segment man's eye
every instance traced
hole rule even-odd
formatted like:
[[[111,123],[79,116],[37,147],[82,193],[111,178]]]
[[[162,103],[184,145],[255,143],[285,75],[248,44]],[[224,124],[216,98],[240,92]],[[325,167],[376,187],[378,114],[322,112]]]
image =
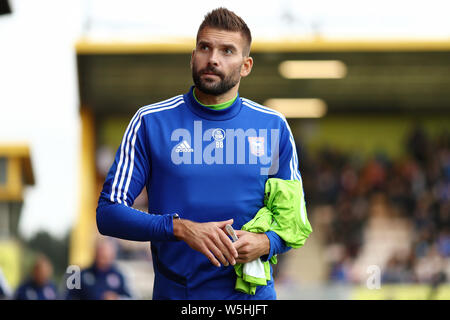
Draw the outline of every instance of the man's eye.
[[[226,50],[225,48],[225,53],[228,54],[232,54],[233,52],[231,49],[227,48]]]
[[[210,48],[208,46],[204,45],[202,47],[201,45],[201,50],[207,50]]]

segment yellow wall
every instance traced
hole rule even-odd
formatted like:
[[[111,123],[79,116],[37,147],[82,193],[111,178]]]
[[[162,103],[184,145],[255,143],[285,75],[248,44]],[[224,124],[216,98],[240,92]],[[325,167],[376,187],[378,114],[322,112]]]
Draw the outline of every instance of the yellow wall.
[[[87,266],[92,263],[94,255],[94,245],[96,237],[98,233],[96,227],[96,207],[98,196],[96,188],[95,149],[94,121],[92,113],[88,110],[83,108],[81,110],[82,133],[81,142],[81,154],[79,174],[80,183],[79,198],[79,209],[78,218],[71,235],[70,244],[69,264],[77,265],[82,268]]]
[[[22,251],[21,247],[17,242],[13,241],[0,241],[0,266],[7,281],[9,286],[14,289],[19,283],[21,279],[21,266],[22,258],[21,260]]]
[[[292,121],[291,126],[294,133],[298,135],[309,153],[314,152],[326,145],[354,154],[360,154],[363,156],[368,156],[373,155],[376,151],[381,150],[391,157],[397,157],[403,155],[406,149],[406,138],[414,124],[417,118],[413,116],[407,116],[371,115],[369,116],[329,116],[318,120],[300,121]],[[418,119],[431,138],[440,134],[445,130],[450,128],[450,116],[443,116],[432,115]]]

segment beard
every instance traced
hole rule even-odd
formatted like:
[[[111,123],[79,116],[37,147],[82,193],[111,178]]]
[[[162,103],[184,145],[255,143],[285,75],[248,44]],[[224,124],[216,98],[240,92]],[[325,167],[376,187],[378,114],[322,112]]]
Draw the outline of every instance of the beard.
[[[207,67],[198,71],[194,62],[192,69],[192,75],[194,83],[197,89],[201,91],[206,94],[217,96],[221,95],[227,92],[232,88],[238,84],[240,80],[240,72],[241,66],[232,71],[229,75],[225,76],[222,72],[219,71],[213,66],[208,65]],[[216,75],[220,78],[220,81],[215,81],[207,79],[202,79],[201,75],[205,73],[212,73]]]

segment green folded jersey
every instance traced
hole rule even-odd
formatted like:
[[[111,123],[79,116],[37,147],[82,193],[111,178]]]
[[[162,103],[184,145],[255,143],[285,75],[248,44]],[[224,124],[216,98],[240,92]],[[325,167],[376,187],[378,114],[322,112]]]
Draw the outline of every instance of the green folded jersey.
[[[287,246],[294,248],[298,248],[304,245],[312,230],[311,226],[308,220],[305,203],[302,182],[298,180],[286,180],[275,178],[271,178],[266,181],[265,188],[264,205],[257,213],[254,218],[245,224],[241,229],[250,232],[263,233],[269,231],[274,231],[284,240]],[[237,277],[235,289],[241,292],[254,295],[256,291],[256,287],[260,285],[267,285],[267,281],[270,280],[270,263],[275,264],[278,262],[275,254],[270,260],[263,263],[259,258],[253,261],[243,264],[237,264],[234,266]]]

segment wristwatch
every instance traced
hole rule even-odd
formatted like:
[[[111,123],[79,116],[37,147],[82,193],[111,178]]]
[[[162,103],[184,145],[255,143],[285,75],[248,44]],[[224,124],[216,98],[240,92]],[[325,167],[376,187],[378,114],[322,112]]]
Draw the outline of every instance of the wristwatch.
[[[172,218],[174,219],[172,220],[180,219],[180,215],[179,217],[178,213],[174,213],[176,214],[173,214]]]

